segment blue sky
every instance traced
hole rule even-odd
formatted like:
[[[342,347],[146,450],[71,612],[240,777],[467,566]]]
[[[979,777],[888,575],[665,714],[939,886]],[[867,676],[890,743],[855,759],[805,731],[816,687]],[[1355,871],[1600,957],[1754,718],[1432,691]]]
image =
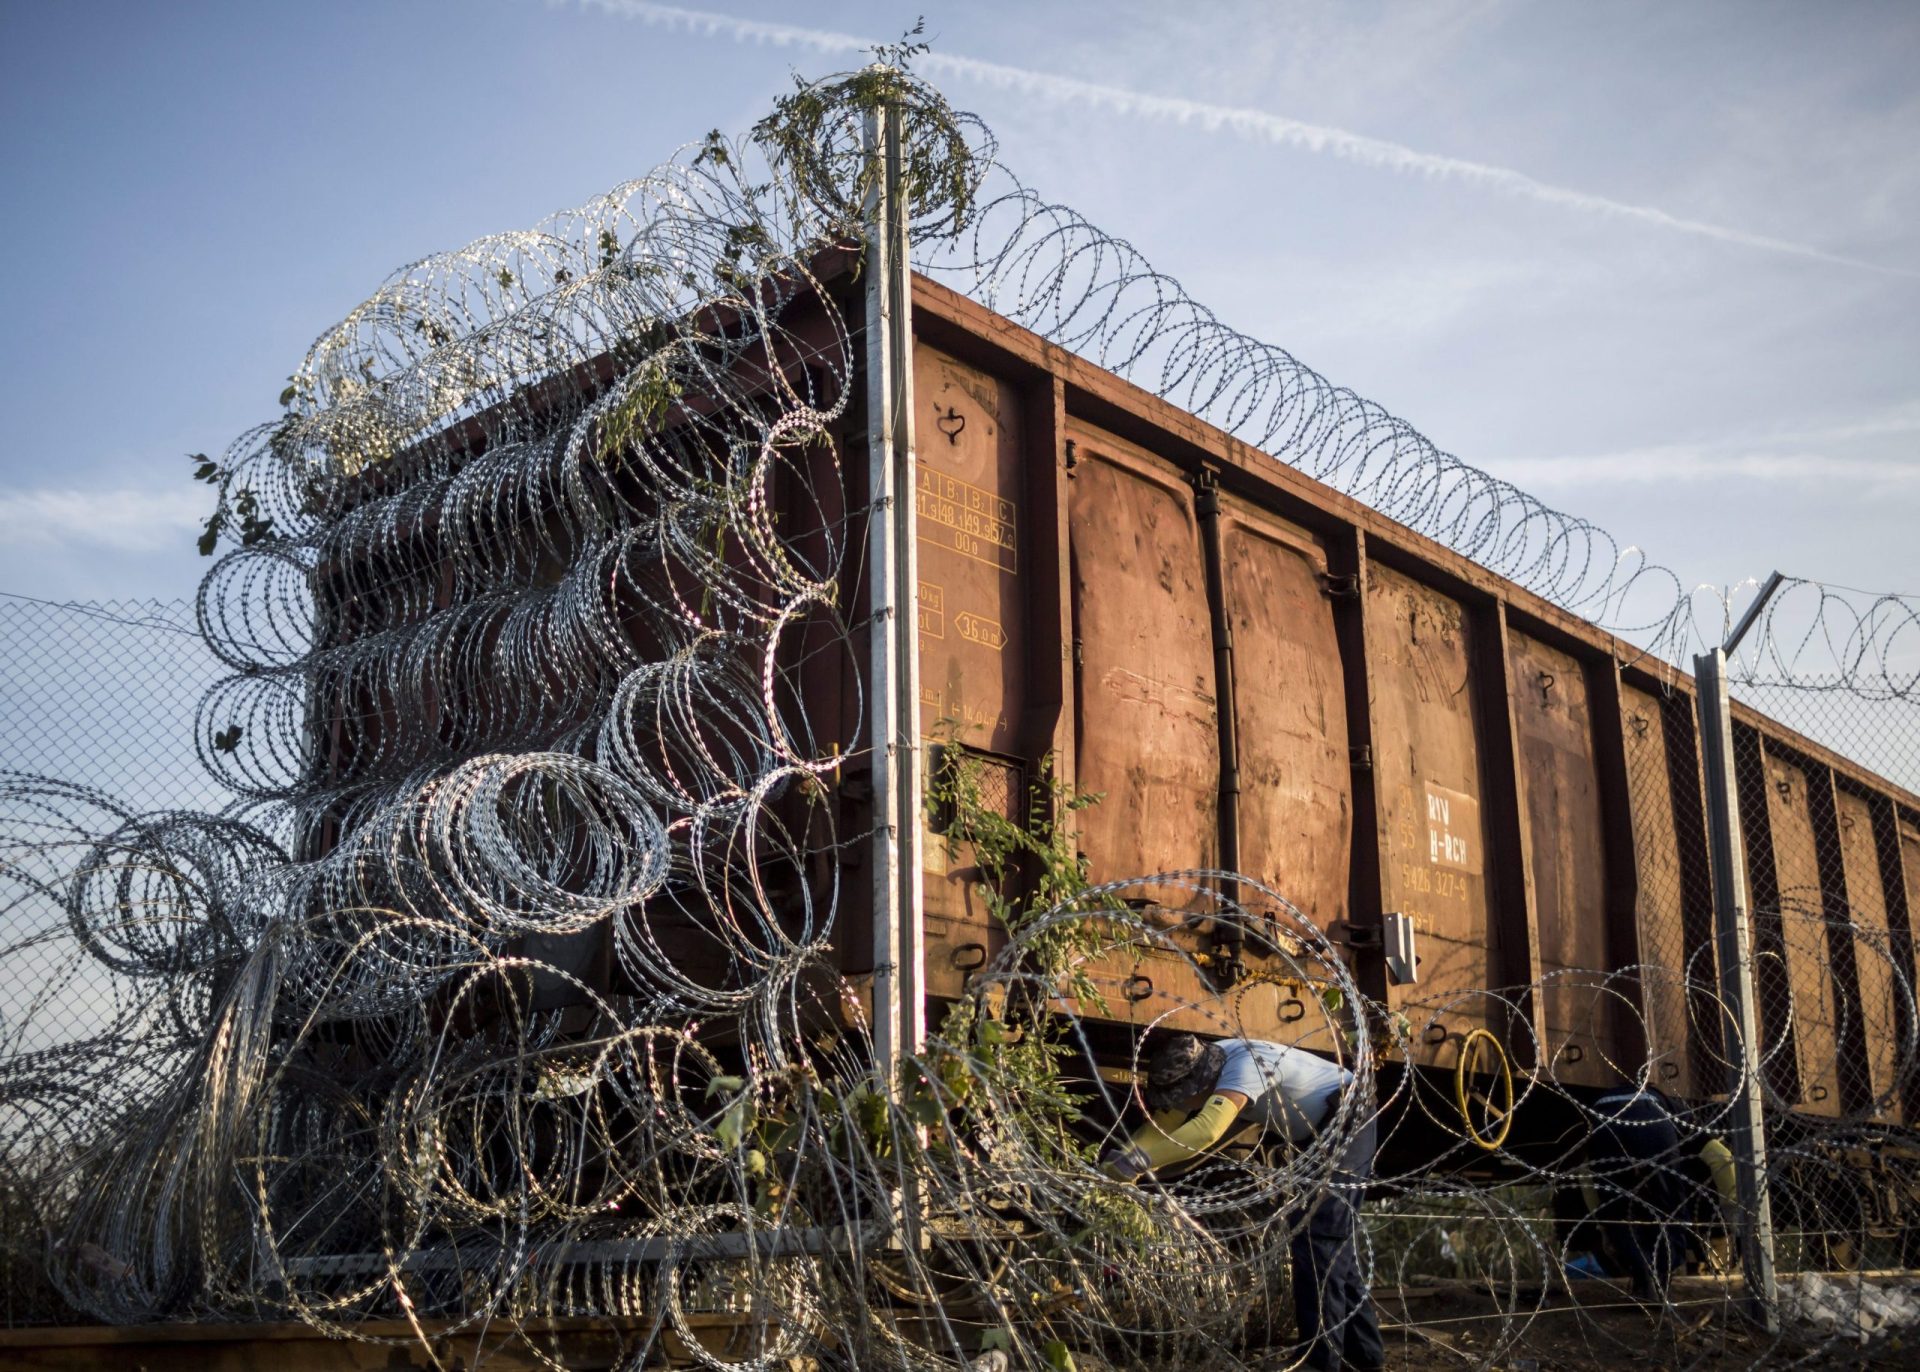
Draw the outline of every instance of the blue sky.
[[[1920,513],[1920,9],[1910,4],[1020,4],[933,5],[732,3],[707,13],[885,40],[925,11],[938,55],[977,60],[929,69],[956,104],[985,116],[1019,176],[1133,243],[1223,316],[1406,417],[1446,449],[1597,521],[1694,582],[1731,583],[1775,568],[1857,586],[1920,592],[1913,528]],[[487,0],[308,4],[30,4],[0,3],[0,99],[9,133],[0,201],[7,273],[0,311],[0,590],[57,598],[189,595],[205,566],[191,547],[207,499],[184,458],[277,413],[275,397],[313,338],[403,262],[577,204],[714,128],[743,130],[798,69],[824,73],[852,60],[631,4]]]

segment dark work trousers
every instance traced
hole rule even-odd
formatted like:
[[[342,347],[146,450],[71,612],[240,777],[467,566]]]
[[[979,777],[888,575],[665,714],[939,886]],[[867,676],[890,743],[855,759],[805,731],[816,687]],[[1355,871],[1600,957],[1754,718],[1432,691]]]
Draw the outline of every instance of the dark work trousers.
[[[1683,1176],[1677,1129],[1665,1105],[1653,1096],[1641,1095],[1623,1103],[1608,1103],[1595,1107],[1603,1118],[1590,1136],[1588,1155],[1600,1201],[1594,1216],[1617,1263],[1623,1265],[1637,1295],[1649,1299],[1666,1291],[1683,1244],[1683,1217],[1687,1204],[1687,1183]]]
[[[1307,1367],[1329,1372],[1342,1367],[1377,1369],[1384,1365],[1384,1351],[1374,1307],[1358,1264],[1354,1241],[1355,1213],[1363,1198],[1362,1184],[1371,1177],[1376,1147],[1376,1127],[1370,1119],[1352,1138],[1333,1175],[1334,1187],[1323,1195],[1309,1215],[1299,1208],[1290,1214],[1293,1294],[1301,1348]]]

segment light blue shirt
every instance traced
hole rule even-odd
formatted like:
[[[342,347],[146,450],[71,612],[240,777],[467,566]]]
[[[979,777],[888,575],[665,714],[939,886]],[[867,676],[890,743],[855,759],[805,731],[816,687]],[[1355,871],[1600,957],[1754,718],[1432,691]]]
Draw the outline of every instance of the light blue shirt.
[[[1241,1118],[1284,1132],[1293,1143],[1304,1143],[1311,1139],[1330,1114],[1339,1095],[1353,1079],[1351,1071],[1307,1051],[1261,1040],[1227,1039],[1219,1042],[1227,1057],[1214,1091],[1233,1090],[1249,1097]]]

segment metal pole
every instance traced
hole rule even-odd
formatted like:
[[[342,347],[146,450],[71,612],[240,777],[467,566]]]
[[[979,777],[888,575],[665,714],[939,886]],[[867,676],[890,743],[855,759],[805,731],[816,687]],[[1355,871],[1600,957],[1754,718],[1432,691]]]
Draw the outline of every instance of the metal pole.
[[[1732,654],[1758,619],[1775,592],[1785,580],[1783,574],[1776,569],[1760,588],[1754,600],[1728,635],[1722,646],[1724,654]]]
[[[1751,1313],[1769,1332],[1777,1332],[1777,1289],[1769,1193],[1750,922],[1742,837],[1738,820],[1725,649],[1695,657],[1702,762],[1704,770],[1718,965],[1731,1105],[1730,1148],[1734,1157],[1742,1231],[1737,1235]]]
[[[873,901],[874,1032],[876,1060],[890,1086],[897,1086],[900,1062],[920,1049],[924,1036],[921,784],[918,715],[916,468],[913,427],[908,209],[903,196],[901,109],[890,100],[866,116],[866,151],[872,179],[867,205],[865,366],[868,398],[870,631],[869,715],[874,790]]]

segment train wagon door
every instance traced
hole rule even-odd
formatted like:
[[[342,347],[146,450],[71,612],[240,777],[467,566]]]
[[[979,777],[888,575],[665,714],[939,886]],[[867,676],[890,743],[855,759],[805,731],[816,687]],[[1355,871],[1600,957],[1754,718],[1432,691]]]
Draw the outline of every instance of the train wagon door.
[[[1613,921],[1631,925],[1634,912],[1612,909],[1606,877],[1604,824],[1588,682],[1579,659],[1514,629],[1510,634],[1509,687],[1518,744],[1520,797],[1529,835],[1547,1053],[1557,1079],[1570,1084],[1607,1086],[1640,1061],[1639,1051],[1627,1051],[1622,1032],[1622,1018],[1634,1012],[1635,986],[1606,978],[1615,964],[1611,942]]]
[[[1347,920],[1353,832],[1352,774],[1341,651],[1326,583],[1326,549],[1312,533],[1247,503],[1223,499],[1220,518],[1221,588],[1230,636],[1237,796],[1238,870],[1277,892],[1318,928],[1326,931]],[[1344,1050],[1320,1015],[1296,1019],[1289,999],[1306,993],[1274,971],[1263,981],[1257,961],[1239,1002],[1245,1031],[1337,1056]],[[1242,897],[1257,911],[1260,900],[1247,891]]]
[[[1192,486],[1179,467],[1113,435],[1077,423],[1069,431],[1077,453],[1070,493],[1071,589],[1076,661],[1076,753],[1078,786],[1103,798],[1081,816],[1080,830],[1093,881],[1217,865],[1219,746],[1209,599]],[[1176,905],[1187,898],[1170,888],[1163,897]]]
[[[1208,581],[1192,484],[1178,466],[1102,430],[1070,420],[1067,432],[1075,454],[1068,485],[1069,591],[1073,630],[1076,785],[1101,799],[1077,816],[1080,843],[1093,882],[1218,866],[1219,736]],[[1266,1024],[1238,1022],[1187,960],[1162,951],[1111,958],[1094,976],[1105,981],[1105,1013],[1138,1025],[1153,1023],[1211,1033],[1266,1033]],[[1129,893],[1166,908],[1146,916],[1156,923],[1181,919],[1184,911],[1210,902],[1189,884],[1166,884]],[[1180,940],[1200,952],[1199,930]]]
[[[1224,592],[1232,636],[1239,795],[1240,870],[1278,891],[1323,931],[1346,918],[1353,824],[1351,764],[1340,652],[1331,603],[1325,592],[1327,562],[1324,548],[1311,533],[1250,505],[1223,501],[1222,538]]]
[[[1763,1025],[1790,1022],[1796,1046],[1801,1108],[1812,1115],[1838,1116],[1842,1108],[1838,1074],[1836,1022],[1827,923],[1829,916],[1821,876],[1818,845],[1811,808],[1808,772],[1789,757],[1776,752],[1769,741],[1764,755],[1765,797],[1773,861],[1775,911],[1756,910],[1756,916],[1773,924],[1779,933],[1791,1001],[1790,1016],[1779,1013],[1787,1007],[1763,1006]]]
[[[1888,904],[1883,886],[1871,803],[1865,795],[1837,787],[1835,813],[1851,926],[1853,976],[1857,987],[1858,1006],[1847,1005],[1847,1013],[1861,1016],[1853,1040],[1866,1046],[1867,1091],[1878,1104],[1871,1117],[1894,1123],[1900,1118],[1900,1083],[1897,1078],[1901,1054],[1900,1033],[1902,1026],[1895,1014],[1899,983],[1895,977],[1894,946],[1889,931]]]
[[[1346,915],[1352,812],[1344,683],[1331,605],[1324,592],[1326,552],[1315,535],[1245,501],[1223,497],[1215,514],[1203,514],[1189,472],[1112,434],[1077,421],[1068,427],[1076,451],[1069,498],[1078,786],[1104,798],[1080,817],[1080,835],[1095,880],[1220,866],[1222,803],[1235,804],[1239,835],[1238,870],[1270,886],[1321,928]],[[1135,984],[1153,988],[1125,1013],[1140,1024],[1170,1013],[1167,1023],[1216,1032],[1240,1032],[1337,1052],[1321,1016],[1298,1013],[1311,991],[1269,965],[1257,948],[1249,954],[1251,975],[1219,999],[1179,961],[1149,955]],[[1238,800],[1222,797],[1221,701],[1212,610],[1216,593],[1225,611],[1231,648]],[[1211,585],[1202,520],[1218,519],[1220,575]],[[1171,884],[1150,894],[1174,908],[1207,902],[1194,891]],[[1244,889],[1241,896],[1256,914],[1264,898]]]
[[[1702,829],[1702,788],[1692,732],[1687,728],[1692,704],[1686,697],[1667,698],[1630,686],[1622,689],[1622,719],[1634,840],[1641,992],[1649,1051],[1658,1063],[1655,1084],[1683,1096],[1708,1095],[1722,1085],[1711,1065],[1719,1051],[1722,1022],[1710,988],[1717,983],[1712,935],[1712,892]]]
[[[921,685],[919,728],[924,743],[959,746],[981,773],[982,792],[1012,820],[1024,815],[1029,769],[1017,750],[1026,683],[1023,537],[1028,531],[1021,505],[1024,432],[1020,395],[1014,384],[917,342],[915,364],[919,611],[917,628]],[[1002,941],[982,902],[977,872],[963,853],[950,862],[942,838],[929,832],[925,845],[926,977],[931,994],[957,995],[967,967],[978,964]]]
[[[1383,849],[1381,880],[1384,908],[1410,916],[1420,939],[1419,984],[1397,995],[1418,1029],[1431,1018],[1455,1038],[1481,1026],[1505,1035],[1506,1010],[1485,991],[1500,984],[1501,951],[1497,927],[1489,917],[1487,862],[1488,820],[1481,804],[1480,684],[1474,680],[1475,627],[1458,600],[1376,561],[1367,582],[1366,649],[1373,681],[1373,765]],[[1413,1046],[1420,1062],[1450,1066],[1457,1047],[1420,1041]]]

